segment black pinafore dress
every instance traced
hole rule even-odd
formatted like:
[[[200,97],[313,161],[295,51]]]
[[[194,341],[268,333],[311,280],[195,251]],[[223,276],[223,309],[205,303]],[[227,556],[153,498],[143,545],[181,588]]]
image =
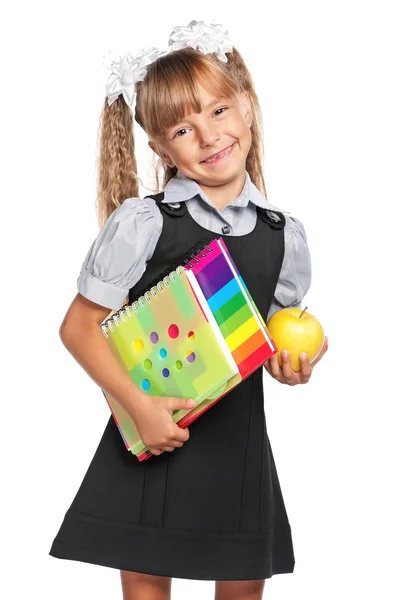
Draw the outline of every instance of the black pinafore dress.
[[[126,448],[114,420],[110,417],[91,463],[54,539],[49,554],[55,557],[86,562],[119,569],[161,576],[201,580],[248,580],[269,578],[276,574],[293,572],[295,563],[290,526],[267,432],[263,396],[263,369],[260,368],[189,425],[190,437],[181,447],[140,462]],[[222,237],[262,316],[266,319],[278,280],[284,254],[284,214],[257,208],[257,222],[252,232],[241,236],[218,235],[200,226],[190,215],[185,204],[173,205],[162,204],[163,192],[153,196],[162,212],[163,228],[158,244],[143,276],[129,294],[129,301],[195,243],[204,237]]]

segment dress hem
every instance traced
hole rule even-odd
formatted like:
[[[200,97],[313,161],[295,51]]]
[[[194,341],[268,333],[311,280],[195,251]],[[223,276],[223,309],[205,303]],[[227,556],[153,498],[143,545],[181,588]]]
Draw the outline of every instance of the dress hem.
[[[68,511],[58,534],[52,544],[49,555],[58,558],[79,561],[117,569],[168,577],[201,580],[250,580],[271,578],[274,574],[293,573],[295,562],[291,537],[291,528],[288,522],[263,531],[210,532],[188,531],[134,524],[120,528],[115,534],[114,523],[105,521],[101,523],[77,518]]]

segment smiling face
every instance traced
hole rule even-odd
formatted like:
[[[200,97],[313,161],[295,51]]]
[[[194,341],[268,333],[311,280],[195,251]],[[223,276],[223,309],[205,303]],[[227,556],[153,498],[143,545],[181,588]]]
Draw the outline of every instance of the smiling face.
[[[186,176],[205,186],[211,187],[225,184],[233,181],[244,172],[252,138],[250,128],[252,120],[250,99],[247,93],[243,91],[231,98],[217,98],[205,90],[202,86],[198,86],[202,111],[198,113],[192,112],[172,127],[158,140],[151,140],[147,143],[162,159],[165,163],[172,167],[176,167]],[[213,160],[205,161],[217,153]]]

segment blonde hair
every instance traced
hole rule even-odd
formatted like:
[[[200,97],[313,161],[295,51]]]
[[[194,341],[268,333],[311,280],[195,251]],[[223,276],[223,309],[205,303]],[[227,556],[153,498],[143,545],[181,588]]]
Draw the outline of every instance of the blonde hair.
[[[205,89],[216,96],[229,98],[243,91],[247,92],[250,98],[252,113],[251,135],[252,141],[246,162],[246,168],[254,185],[266,196],[263,169],[263,127],[261,110],[250,73],[241,55],[236,48],[227,54],[228,62],[224,63],[213,54],[205,54],[189,47],[165,54],[149,65],[145,79],[137,83],[136,92],[135,115],[121,94],[109,107],[106,97],[101,114],[98,141],[99,149],[97,163],[98,174],[96,206],[98,222],[101,229],[115,209],[121,205],[126,198],[139,197],[139,180],[135,152],[134,119],[143,129],[151,140],[160,140],[166,131],[184,118],[190,111],[202,111],[200,103],[197,84],[200,82]],[[156,193],[160,191],[177,172],[177,167],[170,167],[159,158],[155,166]]]

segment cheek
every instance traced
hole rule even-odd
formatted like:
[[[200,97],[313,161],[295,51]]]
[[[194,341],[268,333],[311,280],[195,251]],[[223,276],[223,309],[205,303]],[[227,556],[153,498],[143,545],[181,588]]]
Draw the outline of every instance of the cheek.
[[[248,123],[244,118],[243,115],[239,120],[239,121],[236,125],[236,131],[241,138],[244,139],[250,139],[251,135],[251,130]]]
[[[187,147],[183,149],[182,148],[175,152],[175,161],[181,163],[179,164],[183,164],[185,163],[191,159],[191,148]]]
[[[252,139],[251,129],[249,127],[245,126],[241,128],[241,130],[240,139],[242,144],[245,145],[251,145]]]

